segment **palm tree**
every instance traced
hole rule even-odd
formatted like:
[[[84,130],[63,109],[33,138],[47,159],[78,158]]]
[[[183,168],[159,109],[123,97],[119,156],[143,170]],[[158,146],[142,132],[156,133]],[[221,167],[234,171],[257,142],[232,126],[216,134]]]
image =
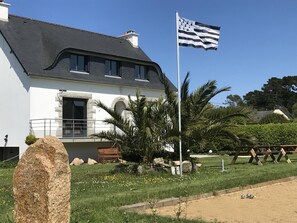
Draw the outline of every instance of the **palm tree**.
[[[97,133],[94,136],[110,140],[121,150],[123,157],[130,161],[143,162],[151,162],[156,155],[161,152],[166,144],[173,143],[177,146],[179,137],[181,136],[183,144],[183,158],[189,155],[186,151],[189,149],[196,152],[204,149],[212,143],[216,139],[229,139],[237,143],[240,142],[240,138],[227,129],[233,123],[230,121],[236,117],[242,117],[246,118],[246,114],[242,111],[234,110],[228,112],[224,112],[214,109],[210,102],[211,99],[221,92],[227,91],[231,88],[227,87],[218,89],[215,81],[210,81],[205,84],[193,92],[189,94],[189,72],[182,85],[181,92],[182,122],[182,131],[180,135],[178,125],[178,110],[176,93],[170,87],[168,80],[164,74],[160,75],[160,79],[164,85],[165,93],[165,98],[160,98],[154,101],[150,101],[145,97],[141,97],[137,91],[136,96],[136,100],[132,100],[130,96],[127,110],[130,113],[129,118],[124,118],[112,109],[107,107],[103,103],[98,102],[98,106],[107,112],[111,117],[105,120],[106,123],[113,125],[121,131],[110,131]],[[176,159],[178,156],[178,146],[175,148]]]
[[[182,120],[181,133],[183,153],[183,157],[187,157],[189,154],[187,150],[198,152],[203,150],[210,145],[212,141],[226,138],[238,143],[243,139],[227,129],[232,125],[232,119],[239,117],[247,118],[247,112],[244,110],[235,109],[223,110],[216,109],[210,104],[210,100],[220,93],[230,90],[230,87],[225,87],[218,89],[217,86],[216,81],[209,81],[193,92],[189,94],[189,74],[188,72],[182,84],[181,91],[181,114]],[[164,74],[160,78],[165,87],[166,98],[170,107],[171,107],[169,115],[174,125],[173,130],[174,128],[176,133],[178,128],[177,119],[178,115],[177,106],[177,99],[170,87]],[[177,149],[175,154],[178,155]]]
[[[243,136],[237,134],[232,131],[232,127],[237,125],[236,121],[238,117],[247,119],[248,111],[243,108],[242,109],[226,108],[216,108],[209,106],[209,109],[204,111],[204,114],[192,124],[189,127],[187,133],[187,137],[189,141],[190,150],[196,152],[204,152],[223,141],[227,141],[231,144],[238,145],[242,143],[252,143],[249,139]]]
[[[116,147],[120,149],[124,158],[129,161],[140,162],[151,162],[156,154],[161,151],[163,146],[166,142],[166,133],[170,127],[170,123],[167,121],[165,101],[161,98],[156,101],[148,101],[146,97],[141,97],[137,91],[136,96],[136,100],[132,100],[130,96],[127,98],[129,99],[127,111],[129,111],[129,118],[124,118],[111,108],[109,108],[99,101],[97,105],[108,113],[111,117],[104,120],[104,122],[113,125],[121,131],[103,131],[92,136],[108,139],[112,141]]]

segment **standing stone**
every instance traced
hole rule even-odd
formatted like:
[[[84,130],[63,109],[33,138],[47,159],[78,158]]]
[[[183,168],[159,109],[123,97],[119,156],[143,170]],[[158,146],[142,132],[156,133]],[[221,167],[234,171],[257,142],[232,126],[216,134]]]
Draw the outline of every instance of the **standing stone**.
[[[49,136],[42,139],[40,139],[29,147],[22,156],[14,172],[13,179],[13,189],[15,201],[15,219],[16,223],[26,223],[30,222],[35,223],[70,223],[70,170],[67,152],[60,140],[54,137]]]

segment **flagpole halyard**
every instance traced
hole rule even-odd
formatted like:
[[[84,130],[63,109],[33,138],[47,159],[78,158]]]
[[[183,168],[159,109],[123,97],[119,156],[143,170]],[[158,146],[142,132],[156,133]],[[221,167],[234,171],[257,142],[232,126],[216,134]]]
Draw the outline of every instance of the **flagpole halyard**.
[[[183,172],[182,169],[182,147],[181,130],[181,96],[180,71],[179,51],[179,47],[178,32],[178,25],[179,16],[177,10],[176,13],[176,40],[177,58],[177,69],[178,87],[178,114],[179,132],[179,147],[180,165],[180,176],[182,177]]]

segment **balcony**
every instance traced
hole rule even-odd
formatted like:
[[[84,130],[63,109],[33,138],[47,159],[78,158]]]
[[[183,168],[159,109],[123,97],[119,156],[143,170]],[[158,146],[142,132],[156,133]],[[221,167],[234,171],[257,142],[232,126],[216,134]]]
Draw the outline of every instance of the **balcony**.
[[[106,142],[106,140],[93,137],[90,135],[98,133],[102,131],[115,131],[115,127],[113,125],[107,124],[101,120],[79,119],[30,119],[30,130],[37,138],[41,138],[48,135],[57,137],[63,142]]]

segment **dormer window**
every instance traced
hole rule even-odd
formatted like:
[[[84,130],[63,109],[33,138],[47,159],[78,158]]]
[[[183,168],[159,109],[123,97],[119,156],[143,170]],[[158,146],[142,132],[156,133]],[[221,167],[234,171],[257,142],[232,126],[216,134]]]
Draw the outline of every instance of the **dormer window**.
[[[118,77],[120,76],[119,71],[119,66],[120,66],[118,61],[109,60],[105,60],[105,75]]]
[[[86,72],[88,73],[89,72],[88,65],[89,61],[89,57],[88,56],[73,54],[71,54],[70,57],[70,69],[71,71]]]
[[[148,80],[148,76],[147,71],[145,66],[141,65],[135,65],[135,79],[142,80]]]

